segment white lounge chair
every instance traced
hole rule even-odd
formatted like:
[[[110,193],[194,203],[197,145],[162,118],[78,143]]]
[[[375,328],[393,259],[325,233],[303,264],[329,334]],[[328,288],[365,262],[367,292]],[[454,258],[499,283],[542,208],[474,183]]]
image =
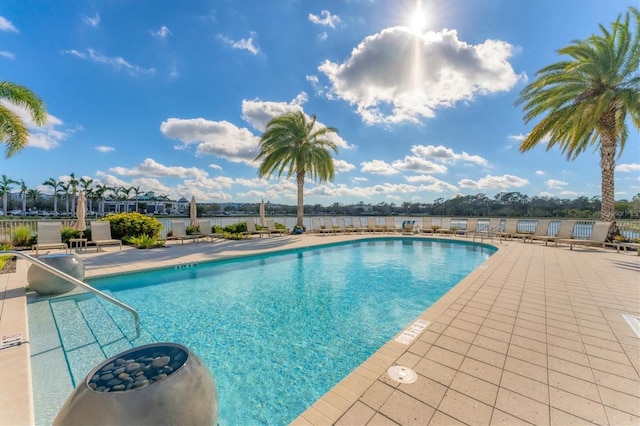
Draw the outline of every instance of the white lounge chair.
[[[324,235],[328,233],[332,233],[334,232],[333,228],[329,229],[327,229],[325,225],[322,225],[319,217],[313,217],[312,220],[312,232],[314,233],[318,233]]]
[[[536,226],[533,233],[517,233],[512,236],[518,238],[522,238],[525,243],[529,238],[532,242],[534,237],[547,236],[550,223],[550,220],[543,219],[536,222]]]
[[[478,218],[469,218],[466,223],[465,227],[466,228],[462,230],[458,230],[457,233],[466,237],[473,235],[476,231]]]
[[[183,246],[185,240],[190,240],[195,242],[203,236],[199,235],[190,235],[186,233],[186,229],[184,220],[172,220],[171,223],[172,231],[172,235],[166,238],[169,240],[180,240]]]
[[[367,217],[367,223],[366,230],[370,232],[384,232],[385,230],[384,226],[378,226],[374,217]]]
[[[212,230],[212,226],[209,220],[198,220],[199,227],[200,231],[200,235],[203,239],[205,238],[209,238],[212,242],[214,238],[222,238],[223,236],[224,235],[218,233],[214,233]]]
[[[277,228],[274,219],[268,218],[267,220],[266,218],[267,228],[270,234],[271,235],[275,234],[282,235],[286,234],[288,232],[287,229],[279,228]]]
[[[118,245],[121,251],[122,245],[122,241],[118,239],[113,239],[111,233],[110,222],[106,221],[93,221],[90,223],[91,235],[91,243],[96,245],[96,252],[99,251],[99,247],[105,245]]]
[[[441,223],[440,228],[436,229],[435,232],[437,234],[441,233],[446,234],[452,234],[455,232],[451,227],[451,218],[446,217],[441,219]]]
[[[540,240],[545,242],[545,246],[548,245],[548,242],[553,241],[557,247],[558,240],[563,239],[572,239],[574,236],[573,231],[575,226],[576,220],[561,220],[559,228],[556,234],[552,236],[548,235],[542,236],[537,236],[533,235],[531,238],[533,242],[533,240]]]
[[[398,227],[395,225],[395,221],[393,217],[385,217],[385,224],[384,228],[387,233],[396,232],[402,232],[402,228]]]
[[[431,217],[424,217],[423,216],[422,221],[421,233],[434,233],[433,226],[433,218]]]
[[[572,250],[574,245],[596,246],[600,246],[604,249],[606,249],[606,245],[614,245],[606,242],[611,224],[610,222],[597,221],[593,225],[590,236],[585,239],[576,238],[566,239],[560,239],[556,240],[556,243],[564,243],[570,245],[570,250]]]
[[[37,243],[32,246],[32,250],[35,250],[35,257],[38,257],[39,250],[50,249],[64,249],[66,253],[68,249],[68,245],[62,242],[62,222],[45,222],[39,221],[37,224]]]
[[[267,229],[258,229],[256,225],[255,220],[252,218],[247,218],[246,224],[247,226],[247,232],[246,230],[245,235],[246,237],[250,237],[253,235],[259,235],[261,239],[263,235],[270,235],[270,231]]]

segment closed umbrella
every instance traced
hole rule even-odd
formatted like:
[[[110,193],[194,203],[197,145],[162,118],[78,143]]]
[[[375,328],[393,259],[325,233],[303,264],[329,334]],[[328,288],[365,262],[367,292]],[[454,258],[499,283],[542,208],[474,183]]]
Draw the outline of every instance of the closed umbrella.
[[[259,208],[260,220],[260,222],[262,226],[265,226],[265,205],[264,200],[262,200]]]
[[[194,196],[192,196],[192,198],[190,202],[190,226],[194,227],[198,226],[197,215],[197,210],[196,201]]]
[[[87,228],[85,219],[86,213],[86,199],[84,191],[80,191],[77,202],[76,211],[76,222],[73,229],[80,231],[80,237],[83,238],[83,232]]]

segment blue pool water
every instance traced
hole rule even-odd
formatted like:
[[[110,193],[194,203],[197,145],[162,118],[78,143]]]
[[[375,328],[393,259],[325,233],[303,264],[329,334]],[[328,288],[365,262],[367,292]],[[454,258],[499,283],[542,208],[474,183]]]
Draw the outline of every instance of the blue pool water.
[[[51,400],[52,379],[45,383],[55,350],[35,343],[41,333],[43,340],[52,339],[52,327],[43,324],[42,316],[51,316],[57,325],[61,349],[74,387],[97,363],[130,347],[153,342],[169,341],[184,344],[200,357],[212,371],[219,389],[219,425],[288,424],[492,254],[494,250],[486,246],[458,243],[438,243],[423,239],[384,239],[314,248],[219,262],[90,280],[91,284],[139,310],[143,335],[136,340],[131,317],[127,313],[87,295],[60,298],[29,304],[32,350],[34,397],[37,424],[50,423],[58,408],[38,408]],[[39,350],[47,361],[37,360]]]

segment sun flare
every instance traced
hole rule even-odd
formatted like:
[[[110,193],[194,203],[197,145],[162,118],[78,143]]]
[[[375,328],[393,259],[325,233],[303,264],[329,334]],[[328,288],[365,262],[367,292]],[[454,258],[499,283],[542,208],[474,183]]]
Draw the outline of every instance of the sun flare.
[[[427,24],[427,19],[425,13],[422,9],[422,2],[419,0],[416,3],[415,10],[410,14],[409,21],[409,26],[413,31],[417,33],[421,33],[425,28]]]

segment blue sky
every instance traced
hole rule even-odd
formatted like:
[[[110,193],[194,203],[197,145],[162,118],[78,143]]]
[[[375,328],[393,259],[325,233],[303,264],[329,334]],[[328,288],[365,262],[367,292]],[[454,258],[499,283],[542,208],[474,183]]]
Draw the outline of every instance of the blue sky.
[[[571,162],[555,148],[547,152],[544,145],[520,154],[518,144],[535,123],[524,125],[522,109],[513,105],[520,91],[543,66],[565,59],[556,50],[599,31],[598,24],[607,26],[633,2],[592,0],[455,0],[439,1],[387,0],[315,1],[291,0],[262,1],[248,0],[136,0],[85,1],[75,0],[3,0],[0,6],[0,79],[28,86],[43,99],[51,116],[46,128],[32,128],[29,146],[10,159],[0,158],[0,173],[47,193],[52,191],[40,184],[51,177],[65,181],[70,173],[111,186],[136,186],[175,198],[195,196],[198,202],[250,202],[297,203],[294,179],[258,179],[256,157],[259,138],[271,117],[294,110],[316,115],[319,122],[338,129],[335,181],[327,184],[305,183],[305,204],[430,202],[434,199],[481,193],[491,196],[502,191],[518,191],[530,196],[587,197],[600,196],[599,151],[590,150]],[[616,168],[616,199],[630,199],[640,191],[640,135],[630,126],[630,138]]]

